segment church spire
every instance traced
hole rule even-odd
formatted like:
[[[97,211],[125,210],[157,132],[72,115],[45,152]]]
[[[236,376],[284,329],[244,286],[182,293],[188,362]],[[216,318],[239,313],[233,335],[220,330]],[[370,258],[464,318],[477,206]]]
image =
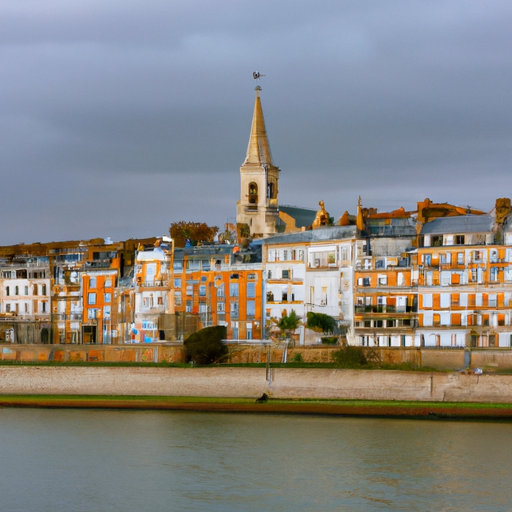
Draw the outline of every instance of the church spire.
[[[250,136],[246,158],[244,164],[254,164],[264,166],[273,166],[269,142],[267,137],[260,96],[261,86],[255,88],[256,92],[256,96]]]

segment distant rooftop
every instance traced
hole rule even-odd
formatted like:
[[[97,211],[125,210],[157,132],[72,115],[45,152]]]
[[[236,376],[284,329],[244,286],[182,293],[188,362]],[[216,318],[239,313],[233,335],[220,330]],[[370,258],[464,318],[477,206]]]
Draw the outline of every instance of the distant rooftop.
[[[426,223],[421,230],[421,235],[430,234],[447,234],[470,233],[482,233],[491,231],[493,223],[493,218],[488,214],[482,215],[469,215],[448,217],[438,218]]]
[[[274,236],[263,239],[263,245],[272,245],[292,243],[305,243],[329,241],[331,240],[348,239],[353,238],[357,236],[357,230],[356,226],[332,226],[328,227],[279,235]]]

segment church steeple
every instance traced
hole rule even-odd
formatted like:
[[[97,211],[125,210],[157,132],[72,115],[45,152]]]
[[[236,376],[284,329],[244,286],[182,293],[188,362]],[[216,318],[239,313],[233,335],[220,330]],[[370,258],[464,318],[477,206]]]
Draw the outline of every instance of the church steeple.
[[[261,86],[255,88],[256,92],[256,96],[250,136],[247,152],[247,155],[244,164],[273,165],[270,148],[267,136],[264,119],[260,96]]]
[[[278,206],[278,183],[280,170],[273,163],[264,120],[260,96],[261,87],[257,85],[255,103],[247,154],[244,162],[240,169],[241,183],[241,195],[237,205],[237,223],[240,227],[248,225],[252,237],[263,237],[277,233],[277,222],[279,217]]]

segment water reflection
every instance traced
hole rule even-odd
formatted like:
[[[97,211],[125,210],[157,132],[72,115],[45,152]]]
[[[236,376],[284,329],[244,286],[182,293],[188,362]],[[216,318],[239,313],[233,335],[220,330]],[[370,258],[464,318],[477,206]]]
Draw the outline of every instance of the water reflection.
[[[0,409],[3,442],[0,446],[0,483],[3,509],[11,511],[96,511],[187,510],[230,511],[291,510],[316,511],[439,510],[443,511],[472,510],[500,511],[512,509],[512,493],[506,480],[512,469],[510,458],[510,424],[502,423],[395,420],[297,416],[161,412]]]

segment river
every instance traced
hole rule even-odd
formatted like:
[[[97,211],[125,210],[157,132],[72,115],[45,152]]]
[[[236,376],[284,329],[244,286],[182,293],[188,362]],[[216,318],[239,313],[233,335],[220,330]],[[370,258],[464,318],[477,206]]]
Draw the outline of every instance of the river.
[[[0,452],[0,509],[11,512],[196,511],[392,511],[512,511],[512,423],[470,422],[272,415],[90,410],[26,409],[0,408],[1,439]]]

